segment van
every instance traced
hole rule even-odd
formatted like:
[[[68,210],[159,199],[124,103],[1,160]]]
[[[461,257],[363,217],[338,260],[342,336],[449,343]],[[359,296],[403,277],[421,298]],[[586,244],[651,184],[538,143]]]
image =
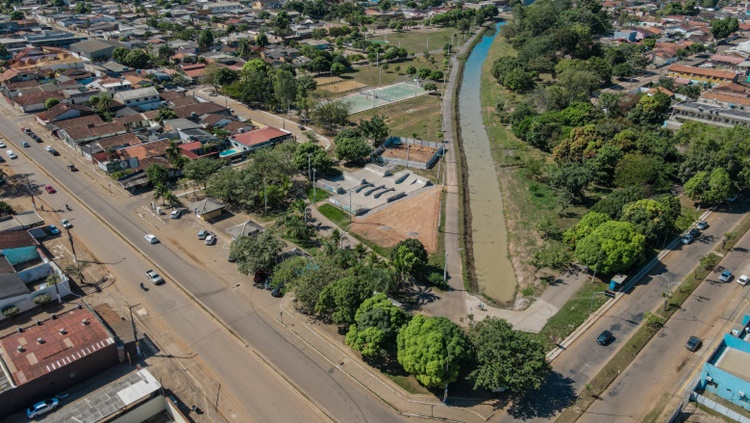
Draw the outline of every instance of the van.
[[[209,234],[208,231],[204,230],[200,230],[198,233],[198,239],[201,240],[205,240],[206,236]]]

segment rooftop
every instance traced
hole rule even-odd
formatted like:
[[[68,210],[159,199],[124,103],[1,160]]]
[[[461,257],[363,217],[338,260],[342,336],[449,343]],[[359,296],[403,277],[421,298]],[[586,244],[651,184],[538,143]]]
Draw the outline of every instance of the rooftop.
[[[72,362],[82,358],[114,343],[113,339],[95,315],[88,308],[77,308],[57,315],[55,319],[51,318],[23,328],[23,332],[15,332],[0,338],[0,353],[13,379],[17,385],[21,385],[54,371]]]
[[[233,135],[232,138],[236,141],[242,144],[250,147],[258,145],[280,137],[289,136],[290,132],[272,127],[267,127],[265,128],[252,130],[244,133]]]
[[[689,66],[679,65],[673,65],[668,66],[668,71],[672,72],[689,74],[705,76],[717,78],[728,79],[734,79],[737,75],[734,71],[711,69],[707,69]]]

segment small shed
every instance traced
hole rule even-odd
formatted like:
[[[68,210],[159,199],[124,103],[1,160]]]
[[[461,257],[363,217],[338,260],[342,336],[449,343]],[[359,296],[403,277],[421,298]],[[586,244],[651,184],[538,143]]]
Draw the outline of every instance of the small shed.
[[[204,221],[208,221],[221,215],[224,211],[225,206],[221,203],[215,200],[208,198],[192,203],[187,207],[194,212],[197,217]]]

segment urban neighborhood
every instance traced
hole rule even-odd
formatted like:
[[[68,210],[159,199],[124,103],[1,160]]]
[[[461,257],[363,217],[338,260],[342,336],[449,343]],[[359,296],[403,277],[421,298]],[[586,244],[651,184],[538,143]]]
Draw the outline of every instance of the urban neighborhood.
[[[507,422],[750,422],[750,2],[719,0],[650,1],[620,0],[376,0],[126,1],[8,0],[0,6],[0,286],[0,422],[397,422],[402,421]]]

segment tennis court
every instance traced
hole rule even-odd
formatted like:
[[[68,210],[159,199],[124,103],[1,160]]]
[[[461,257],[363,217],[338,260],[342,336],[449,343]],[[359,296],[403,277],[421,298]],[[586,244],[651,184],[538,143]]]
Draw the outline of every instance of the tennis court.
[[[395,102],[426,94],[428,93],[424,90],[419,83],[411,82],[403,82],[397,84],[363,91],[343,97],[342,100],[350,104],[350,114],[353,114],[379,107]]]

